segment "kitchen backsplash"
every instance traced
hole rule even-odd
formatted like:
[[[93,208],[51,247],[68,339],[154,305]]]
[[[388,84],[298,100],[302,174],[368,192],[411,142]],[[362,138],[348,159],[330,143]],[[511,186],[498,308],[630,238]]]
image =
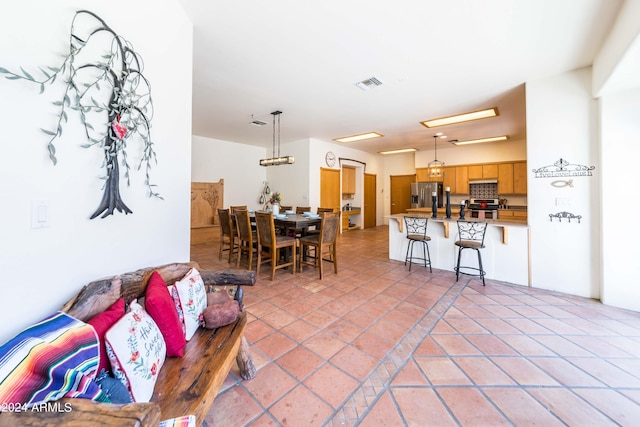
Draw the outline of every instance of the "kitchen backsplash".
[[[498,187],[497,183],[479,183],[477,184],[470,184],[470,198],[475,199],[496,199],[499,197],[498,192]]]

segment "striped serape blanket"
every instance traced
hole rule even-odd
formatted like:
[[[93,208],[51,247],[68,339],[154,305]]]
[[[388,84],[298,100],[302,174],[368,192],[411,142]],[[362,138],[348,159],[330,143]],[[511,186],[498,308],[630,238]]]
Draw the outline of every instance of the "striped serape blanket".
[[[51,316],[29,327],[0,347],[0,402],[3,406],[20,404],[29,407],[66,397],[78,397],[101,401],[108,401],[94,381],[97,371],[99,356],[99,343],[94,328],[62,312],[57,312]]]

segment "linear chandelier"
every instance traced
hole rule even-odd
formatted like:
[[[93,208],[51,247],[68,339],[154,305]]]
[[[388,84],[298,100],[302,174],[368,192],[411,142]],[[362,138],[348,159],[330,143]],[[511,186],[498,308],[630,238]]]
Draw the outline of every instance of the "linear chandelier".
[[[273,126],[272,149],[272,157],[263,159],[260,159],[259,164],[266,167],[269,166],[275,166],[287,164],[292,164],[296,161],[293,156],[280,156],[280,115],[283,113],[280,111],[275,111],[271,113],[273,116]],[[277,119],[277,144],[276,141],[276,117]],[[276,144],[277,146],[277,157],[276,154]]]

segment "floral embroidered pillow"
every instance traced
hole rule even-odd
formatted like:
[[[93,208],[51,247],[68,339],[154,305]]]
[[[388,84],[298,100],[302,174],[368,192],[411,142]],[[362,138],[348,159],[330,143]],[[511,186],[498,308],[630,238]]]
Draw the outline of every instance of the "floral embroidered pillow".
[[[158,374],[164,362],[166,354],[166,345],[160,330],[149,314],[134,300],[130,305],[130,311],[123,316],[105,335],[105,343],[114,376],[123,383],[130,393],[135,402],[149,402],[152,396]]]
[[[184,278],[174,284],[178,294],[179,300],[183,315],[185,328],[185,337],[188,341],[195,333],[199,326],[199,319],[207,305],[207,297],[203,281],[198,271],[192,268],[185,276]]]
[[[182,328],[183,336],[186,332],[184,322],[184,313],[182,312],[182,308],[179,297],[177,289],[172,285],[168,286],[168,290],[173,300],[178,316],[178,318]]]

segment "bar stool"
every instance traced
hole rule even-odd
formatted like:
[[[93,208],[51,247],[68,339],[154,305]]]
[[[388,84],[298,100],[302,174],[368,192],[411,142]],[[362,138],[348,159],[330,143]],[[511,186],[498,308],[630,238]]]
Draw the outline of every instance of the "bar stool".
[[[407,236],[409,241],[405,261],[405,267],[409,261],[409,272],[411,270],[412,261],[424,261],[424,267],[429,267],[430,272],[432,272],[428,242],[432,239],[426,235],[428,219],[427,217],[417,217],[405,216],[404,219]],[[423,257],[414,256],[413,253],[414,245],[417,241],[423,248]]]
[[[459,240],[455,242],[455,245],[459,247],[457,265],[454,270],[456,271],[456,282],[459,278],[459,274],[464,274],[472,276],[481,277],[484,287],[485,285],[485,278],[486,273],[483,268],[480,249],[485,248],[484,244],[484,240],[487,226],[487,222],[480,222],[464,221],[458,220],[457,222],[458,226]],[[460,266],[462,251],[465,249],[471,249],[476,251],[478,259],[478,267],[464,266]],[[470,269],[478,272],[478,274],[461,272],[460,269]]]

